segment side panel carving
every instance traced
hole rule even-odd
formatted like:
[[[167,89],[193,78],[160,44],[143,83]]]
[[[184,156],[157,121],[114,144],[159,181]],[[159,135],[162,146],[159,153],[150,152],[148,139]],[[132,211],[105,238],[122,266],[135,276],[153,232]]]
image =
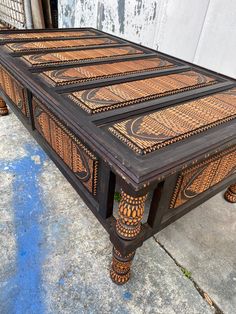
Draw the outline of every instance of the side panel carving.
[[[29,113],[28,106],[26,99],[26,89],[24,89],[22,85],[14,78],[2,67],[0,67],[0,81],[1,87],[2,89],[5,93],[12,101],[16,106],[25,116],[29,117]]]
[[[200,194],[204,192],[213,186],[222,181],[227,177],[232,174],[236,171],[236,147],[234,146],[202,162],[183,171],[178,178],[175,191],[171,201],[170,208],[176,208],[184,204],[188,201]]]
[[[98,161],[95,155],[85,146],[57,119],[37,100],[33,97],[33,108],[35,123],[36,128],[46,140],[53,149],[60,157],[65,163],[75,174],[85,187],[94,195],[96,195],[97,185]]]

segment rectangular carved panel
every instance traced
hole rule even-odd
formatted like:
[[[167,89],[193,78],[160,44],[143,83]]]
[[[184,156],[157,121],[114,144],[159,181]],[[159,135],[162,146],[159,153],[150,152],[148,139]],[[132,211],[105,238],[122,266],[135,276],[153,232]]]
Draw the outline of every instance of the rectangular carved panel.
[[[123,75],[137,73],[141,73],[147,71],[152,71],[160,69],[164,69],[174,67],[174,64],[160,57],[152,57],[150,58],[142,59],[116,62],[92,65],[83,66],[71,68],[66,68],[42,72],[42,77],[47,80],[50,84],[54,86],[67,85],[71,84],[96,80],[104,78],[108,78],[115,77]]]
[[[145,114],[134,118],[127,119],[112,125],[109,130],[113,135],[128,146],[135,152],[142,155],[155,151],[164,147],[201,133],[216,126],[236,118],[236,88],[218,93],[171,107],[165,108],[161,110],[157,110],[152,113]]]
[[[89,89],[74,92],[69,95],[70,98],[85,111],[91,114],[97,113],[128,106],[170,95],[176,94],[185,91],[207,86],[217,83],[215,79],[195,71],[187,71],[177,74],[171,74],[127,82]]]
[[[1,87],[2,89],[5,93],[12,101],[16,106],[25,116],[29,117],[29,113],[28,106],[26,98],[26,90],[16,79],[11,76],[7,70],[3,69],[3,67],[0,67],[0,81]]]
[[[68,31],[48,32],[44,32],[26,33],[28,32],[20,33],[12,33],[0,34],[0,40],[3,41],[8,42],[16,40],[23,40],[21,41],[27,40],[44,39],[72,37],[75,38],[83,36],[93,36],[97,35],[96,32],[84,30],[79,30],[81,31]]]
[[[56,64],[64,64],[81,63],[92,60],[106,60],[110,58],[125,56],[138,55],[144,54],[144,52],[140,49],[133,48],[132,46],[122,46],[124,47],[108,48],[100,48],[79,50],[54,52],[50,53],[45,53],[30,55],[26,55],[21,58],[30,65],[35,67],[40,66],[48,66]]]
[[[37,50],[44,51],[50,49],[59,49],[59,47],[62,51],[64,49],[73,47],[74,48],[80,48],[85,46],[102,45],[109,45],[116,44],[119,42],[118,41],[108,38],[102,38],[96,37],[98,38],[75,39],[65,40],[67,39],[61,40],[46,41],[26,42],[10,43],[6,45],[11,51],[18,52],[22,52],[39,51]]]
[[[236,145],[227,150],[217,154],[200,163],[185,170],[181,173],[177,180],[176,188],[174,193],[170,204],[170,208],[176,208],[184,204],[188,201],[199,195],[215,185],[219,183],[232,174],[236,172]]]
[[[37,100],[33,97],[33,108],[35,124],[36,129],[38,130],[57,154],[74,173],[83,185],[94,195],[96,195],[97,185],[98,161],[96,157],[85,145],[81,143],[79,139],[74,136],[70,131]]]

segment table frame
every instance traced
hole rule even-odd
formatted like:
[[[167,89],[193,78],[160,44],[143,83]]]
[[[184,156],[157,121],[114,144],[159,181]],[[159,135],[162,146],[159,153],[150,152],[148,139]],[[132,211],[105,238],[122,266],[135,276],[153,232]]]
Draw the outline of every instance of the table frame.
[[[211,197],[229,186],[225,194],[225,199],[230,202],[236,202],[236,176],[235,172],[218,183],[177,208],[173,213],[163,220],[169,212],[171,200],[176,188],[176,183],[183,170],[210,158],[236,145],[235,121],[231,121],[219,126],[214,130],[208,130],[204,136],[208,142],[208,146],[201,141],[198,151],[193,140],[187,140],[184,147],[188,150],[188,155],[175,146],[178,157],[174,162],[165,161],[166,155],[161,153],[157,156],[153,154],[148,159],[150,166],[146,172],[145,164],[148,158],[141,157],[137,160],[132,152],[125,149],[123,145],[110,140],[103,131],[104,137],[112,150],[113,156],[101,146],[101,142],[95,145],[97,139],[94,134],[85,132],[83,128],[84,124],[62,93],[74,90],[75,86],[56,88],[50,96],[50,88],[40,83],[36,84],[33,79],[34,73],[38,73],[43,68],[32,69],[29,77],[22,64],[16,65],[12,58],[20,54],[8,54],[4,53],[0,58],[1,65],[17,80],[17,74],[21,78],[20,82],[26,90],[25,95],[29,112],[27,119],[4,91],[0,91],[0,115],[8,115],[7,104],[12,110],[76,190],[94,214],[110,235],[110,239],[114,246],[112,265],[110,273],[113,281],[118,284],[124,284],[130,279],[131,265],[136,249],[141,246],[143,242],[176,220]],[[32,100],[34,96],[50,110],[62,124],[67,126],[72,134],[80,139],[91,149],[95,152],[99,164],[98,173],[97,192],[94,196],[86,189],[76,176],[42,136],[35,126],[35,119]],[[225,90],[236,85],[234,80],[207,70],[163,54],[169,60],[177,61],[178,67],[172,69],[147,73],[139,75],[139,79],[167,73],[177,73],[186,69],[195,69],[218,78],[219,82],[215,87],[210,86],[197,91],[188,91],[177,97],[167,96],[162,104],[162,108],[177,102],[187,101],[194,97],[198,97]],[[132,105],[129,109],[118,109],[115,118],[106,112],[90,117],[89,123],[93,128],[107,124],[112,123],[117,116],[121,119],[127,117],[133,109]],[[96,86],[104,86],[107,82],[118,83],[125,79],[132,81],[136,76],[132,74],[111,79],[104,79],[94,83],[80,84],[80,89]],[[118,213],[114,214],[114,195],[117,184],[121,189],[121,199]],[[158,101],[151,101],[139,104],[136,108],[140,114],[147,111],[147,105],[152,109],[156,108]],[[151,200],[150,207],[146,210],[145,205],[148,193],[151,194]],[[143,47],[148,54],[142,58],[157,54],[154,50]],[[58,103],[62,100],[69,106],[66,113]],[[114,158],[114,153],[120,150],[125,159]],[[144,209],[148,212],[147,222],[143,222]],[[161,166],[156,170],[151,163],[160,162]],[[133,164],[128,167],[127,160],[134,160]],[[74,114],[80,123],[75,124]],[[128,60],[133,58],[125,57],[120,60]],[[108,35],[99,31],[100,36]],[[136,47],[142,47],[133,43],[129,42]],[[133,175],[136,168],[137,176]],[[104,61],[95,63],[100,65]],[[109,35],[112,39],[117,37]],[[123,40],[118,40],[123,44]],[[55,67],[46,67],[50,69]]]

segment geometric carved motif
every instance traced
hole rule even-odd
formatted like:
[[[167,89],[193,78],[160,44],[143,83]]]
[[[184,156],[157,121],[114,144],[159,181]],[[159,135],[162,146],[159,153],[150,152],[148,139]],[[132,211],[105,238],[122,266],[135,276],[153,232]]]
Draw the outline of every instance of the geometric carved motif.
[[[137,49],[130,46],[123,46],[125,47],[107,48],[85,49],[84,50],[66,51],[48,53],[44,53],[31,55],[26,55],[22,57],[26,62],[33,66],[44,66],[56,64],[69,64],[83,62],[94,59],[99,60],[107,59],[121,56],[130,55],[145,54],[142,50]]]
[[[95,155],[83,144],[57,119],[46,109],[42,105],[39,101],[33,98],[33,109],[35,121],[35,126],[36,128],[46,140],[56,153],[73,172],[83,185],[94,195],[96,195],[97,187],[98,165],[98,161]]]
[[[75,92],[74,92],[68,96],[85,111],[91,114],[105,111],[130,105],[145,101],[156,99],[160,97],[170,95],[184,91],[193,89],[214,84],[216,83],[215,79],[209,77],[194,71],[187,71],[182,73],[165,75],[139,80],[123,83],[94,88]]]
[[[54,49],[60,49],[72,47],[78,48],[80,47],[93,45],[112,44],[117,44],[118,42],[114,40],[107,38],[80,38],[82,39],[64,40],[43,41],[33,42],[29,42],[11,43],[6,45],[9,49],[15,52],[25,52],[41,50]]]
[[[146,154],[157,150],[171,144],[200,133],[218,125],[236,118],[236,88],[192,101],[162,109],[151,113],[134,118],[128,119],[114,124],[108,129],[112,134],[127,145],[135,152],[139,154]]]
[[[46,39],[64,37],[78,37],[85,36],[98,35],[94,32],[90,31],[71,31],[67,32],[63,31],[58,31],[60,32],[49,32],[29,33],[18,33],[0,34],[0,40],[3,41],[10,42],[8,41],[20,40],[24,41],[26,38],[27,40],[34,39]]]
[[[91,81],[96,79],[116,77],[116,76],[134,73],[140,73],[146,71],[151,71],[159,69],[164,69],[169,68],[175,65],[166,60],[158,57],[154,57],[150,58],[137,60],[116,62],[101,64],[91,65],[79,67],[58,69],[49,71],[45,71],[42,75],[51,85],[56,86],[66,85],[76,83]]]
[[[20,83],[14,78],[2,67],[0,67],[0,86],[7,96],[11,99],[13,103],[24,115],[28,117],[29,116],[29,112],[27,103],[26,98],[26,91]]]
[[[220,183],[222,180],[236,172],[236,145],[225,151],[217,154],[202,162],[183,171],[178,178],[175,190],[170,204],[170,208],[176,208],[182,205],[196,196],[204,192],[218,183]]]

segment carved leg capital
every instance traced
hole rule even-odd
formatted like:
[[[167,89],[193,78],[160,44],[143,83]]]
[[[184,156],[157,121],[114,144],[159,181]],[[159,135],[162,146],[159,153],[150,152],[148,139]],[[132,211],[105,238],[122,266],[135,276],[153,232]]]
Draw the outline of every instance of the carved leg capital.
[[[224,195],[226,201],[227,200],[228,202],[235,203],[236,203],[236,183],[231,185],[230,185]]]
[[[143,217],[144,211],[144,207],[147,196],[147,194],[140,196],[137,197],[128,195],[128,194],[123,191],[121,191],[121,200],[119,206],[119,217],[117,220],[116,227],[116,231],[120,237],[127,240],[131,240],[135,238],[140,233],[141,229],[141,221]]]
[[[8,112],[9,114],[8,109],[4,100],[2,99],[0,99],[0,116],[3,116],[8,114]]]

